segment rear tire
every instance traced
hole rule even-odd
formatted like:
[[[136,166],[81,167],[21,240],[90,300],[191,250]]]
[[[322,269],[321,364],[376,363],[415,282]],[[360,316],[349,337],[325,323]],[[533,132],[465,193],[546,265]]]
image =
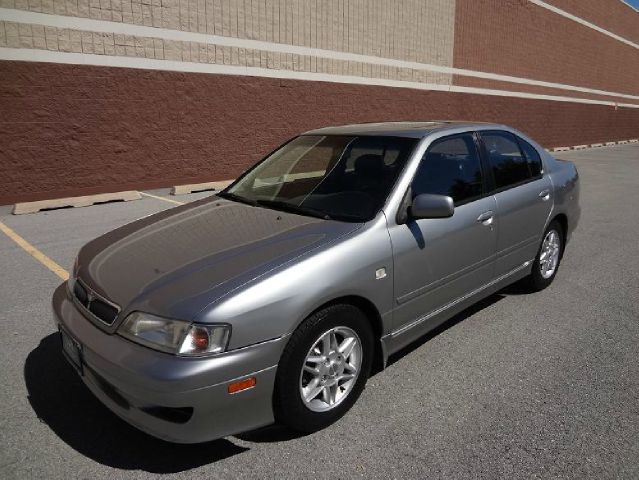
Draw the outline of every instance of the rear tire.
[[[538,252],[532,267],[532,271],[530,275],[524,279],[527,286],[531,291],[541,291],[550,285],[557,274],[564,249],[564,234],[562,226],[558,221],[554,220],[550,224],[544,233]]]
[[[277,371],[274,398],[274,409],[276,421],[298,431],[313,432],[329,426],[343,416],[354,404],[363,390],[370,373],[373,355],[374,341],[369,321],[362,311],[351,305],[339,304],[330,306],[311,315],[293,333],[282,355]]]

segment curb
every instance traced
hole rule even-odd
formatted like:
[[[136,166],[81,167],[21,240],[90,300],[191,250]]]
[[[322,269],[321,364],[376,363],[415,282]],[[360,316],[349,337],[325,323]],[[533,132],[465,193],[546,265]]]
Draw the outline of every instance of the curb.
[[[584,150],[590,148],[600,148],[606,146],[624,145],[626,144],[639,142],[639,139],[629,139],[627,140],[623,140],[600,143],[587,144],[579,145],[564,147],[555,147],[551,149],[547,149],[547,151],[552,152],[563,152],[573,150]]]
[[[209,182],[194,184],[189,184],[183,185],[173,186],[170,193],[172,195],[181,195],[212,190],[220,190],[226,188],[234,180],[224,180],[222,181]]]
[[[135,191],[125,191],[119,192],[100,194],[86,196],[72,197],[20,203],[15,204],[12,213],[16,215],[35,213],[47,209],[53,209],[69,207],[84,207],[102,203],[118,201],[129,201],[138,200],[142,198],[139,192]]]

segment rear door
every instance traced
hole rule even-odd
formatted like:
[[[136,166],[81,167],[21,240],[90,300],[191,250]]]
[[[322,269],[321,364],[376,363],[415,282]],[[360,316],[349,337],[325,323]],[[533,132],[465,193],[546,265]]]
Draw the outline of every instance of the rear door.
[[[540,156],[534,147],[519,137],[509,132],[500,130],[480,131],[483,146],[483,150],[490,172],[495,200],[498,226],[497,251],[495,270],[496,277],[508,274],[521,267],[526,262],[533,260],[539,247],[544,227],[552,208],[552,186],[548,176],[544,175]]]
[[[488,283],[493,277],[494,262],[497,234],[494,221],[495,199],[486,191],[478,147],[473,132],[436,139],[426,152],[412,181],[411,192],[413,198],[422,193],[438,194],[451,196],[455,203],[454,216],[447,218],[409,220],[406,224],[392,226],[389,230],[393,247],[396,308],[394,315],[396,328],[400,329],[432,312],[446,307],[456,300]]]

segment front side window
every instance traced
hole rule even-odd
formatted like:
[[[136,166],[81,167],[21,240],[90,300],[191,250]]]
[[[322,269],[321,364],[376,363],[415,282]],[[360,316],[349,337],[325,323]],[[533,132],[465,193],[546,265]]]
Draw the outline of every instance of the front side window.
[[[236,183],[219,195],[228,198],[260,206],[344,221],[367,221],[374,217],[382,207],[417,142],[417,139],[385,136],[304,135],[294,139],[270,155]]]
[[[496,189],[503,189],[526,181],[531,178],[531,173],[526,159],[522,154],[520,149],[514,136],[508,132],[502,131],[491,131],[489,132],[481,132],[482,139],[488,154],[488,160],[494,176]]]
[[[412,192],[413,196],[425,193],[451,196],[457,205],[471,201],[482,196],[482,175],[479,157],[472,134],[464,134],[438,140],[433,143],[424,156],[412,183]]]

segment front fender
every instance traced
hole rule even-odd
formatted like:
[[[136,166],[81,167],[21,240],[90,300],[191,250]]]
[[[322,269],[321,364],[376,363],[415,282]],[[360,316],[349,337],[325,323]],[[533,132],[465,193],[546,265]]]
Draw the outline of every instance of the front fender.
[[[197,316],[196,321],[205,323],[224,322],[233,325],[229,349],[234,349],[289,334],[312,312],[322,305],[342,296],[358,296],[369,300],[379,312],[383,322],[383,329],[390,328],[393,302],[393,274],[392,253],[385,217],[381,213],[376,219],[346,238],[291,263],[243,286],[211,304]],[[376,280],[376,270],[386,268],[386,277]]]

